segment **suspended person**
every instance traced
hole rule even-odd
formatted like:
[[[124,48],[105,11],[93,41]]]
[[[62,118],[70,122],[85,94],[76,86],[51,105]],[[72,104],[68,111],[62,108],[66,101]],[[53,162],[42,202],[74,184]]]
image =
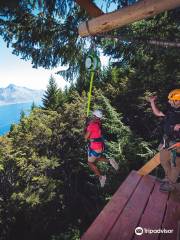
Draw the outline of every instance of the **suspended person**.
[[[102,133],[101,124],[101,120],[103,116],[102,111],[98,110],[96,110],[93,113],[93,117],[92,119],[89,123],[86,129],[85,138],[85,139],[90,141],[90,143],[88,149],[88,164],[90,168],[99,179],[101,187],[104,187],[106,180],[106,175],[102,175],[99,169],[97,168],[96,163],[96,162],[101,161],[105,162],[110,163],[115,170],[118,170],[118,166],[117,162],[113,159],[108,159],[102,156],[102,154],[104,150],[104,143]]]
[[[170,192],[174,190],[175,190],[175,184],[177,181],[178,177],[180,173],[180,154],[177,149],[177,151],[175,157],[169,149],[172,145],[179,142],[180,140],[180,89],[175,89],[170,92],[168,96],[169,107],[167,113],[165,114],[161,111],[160,111],[156,105],[156,102],[157,96],[153,96],[149,98],[149,99],[153,113],[158,117],[162,117],[163,119],[163,140],[161,144],[159,145],[160,155],[160,162],[165,172],[165,178],[161,181],[160,190],[161,191],[166,192]]]

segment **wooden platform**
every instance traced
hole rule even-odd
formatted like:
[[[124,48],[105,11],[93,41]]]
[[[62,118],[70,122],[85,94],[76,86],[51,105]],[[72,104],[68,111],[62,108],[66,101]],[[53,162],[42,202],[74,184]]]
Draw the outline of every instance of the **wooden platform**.
[[[82,237],[81,240],[150,240],[180,240],[180,200],[176,199],[172,194],[163,193],[159,192],[159,187],[160,183],[156,181],[153,176],[140,176],[136,171],[132,171],[113,196],[112,198]],[[152,234],[145,233],[146,229],[157,230],[173,230],[172,233],[150,233]],[[142,227],[144,232],[142,235],[135,235],[135,227]]]

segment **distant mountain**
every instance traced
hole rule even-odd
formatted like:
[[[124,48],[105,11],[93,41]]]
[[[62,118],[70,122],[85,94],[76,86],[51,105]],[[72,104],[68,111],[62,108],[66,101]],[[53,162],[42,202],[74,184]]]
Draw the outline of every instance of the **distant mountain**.
[[[12,104],[17,103],[35,102],[36,103],[41,101],[43,96],[44,92],[43,90],[34,90],[24,87],[17,86],[13,84],[11,84],[5,88],[0,88],[0,105]]]

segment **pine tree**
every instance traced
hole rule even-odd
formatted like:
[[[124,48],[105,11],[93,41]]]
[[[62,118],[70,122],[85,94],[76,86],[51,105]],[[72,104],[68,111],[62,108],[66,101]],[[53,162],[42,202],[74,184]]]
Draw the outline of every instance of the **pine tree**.
[[[21,110],[20,115],[20,120],[21,120],[25,117],[25,113],[24,110]]]
[[[58,105],[58,109],[63,107],[65,102],[67,101],[67,96],[61,88],[58,89],[57,99]]]
[[[42,100],[43,104],[43,107],[44,109],[55,110],[57,109],[58,101],[58,89],[57,84],[54,78],[53,77],[52,75],[49,80],[48,87],[47,85],[47,90],[45,92],[44,96]]]
[[[31,106],[31,111],[35,109],[36,107],[37,109],[37,107],[34,101],[33,102]]]

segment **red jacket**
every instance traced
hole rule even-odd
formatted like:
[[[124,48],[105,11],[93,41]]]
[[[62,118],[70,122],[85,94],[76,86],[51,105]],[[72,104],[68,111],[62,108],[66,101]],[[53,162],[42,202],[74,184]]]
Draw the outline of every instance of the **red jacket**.
[[[102,137],[101,122],[100,120],[93,120],[88,124],[87,131],[88,132],[90,133],[89,139],[100,138]],[[103,142],[91,142],[90,144],[90,148],[94,150],[102,150],[103,148]]]

